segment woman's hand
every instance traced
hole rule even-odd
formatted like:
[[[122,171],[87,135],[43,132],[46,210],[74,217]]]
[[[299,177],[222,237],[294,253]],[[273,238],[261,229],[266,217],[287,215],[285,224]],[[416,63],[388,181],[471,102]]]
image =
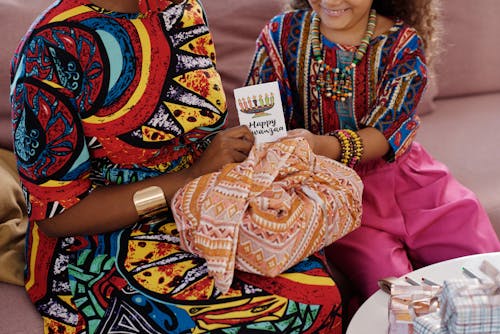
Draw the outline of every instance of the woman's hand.
[[[240,162],[246,159],[253,145],[254,139],[253,135],[246,126],[240,126],[223,131],[216,135],[212,142],[200,158],[192,167],[173,173],[167,173],[160,176],[128,184],[99,187],[76,205],[56,216],[38,223],[42,231],[50,236],[92,235],[121,229],[138,221],[138,216],[132,199],[135,192],[150,186],[160,186],[168,202],[170,202],[176,191],[192,179],[207,173],[217,171],[224,165],[231,162]],[[101,214],[95,215],[95,211]]]
[[[192,177],[195,178],[204,174],[218,171],[223,166],[229,163],[240,162],[246,159],[254,143],[254,136],[247,126],[237,126],[222,131],[217,134],[203,154],[190,169],[192,169]]]

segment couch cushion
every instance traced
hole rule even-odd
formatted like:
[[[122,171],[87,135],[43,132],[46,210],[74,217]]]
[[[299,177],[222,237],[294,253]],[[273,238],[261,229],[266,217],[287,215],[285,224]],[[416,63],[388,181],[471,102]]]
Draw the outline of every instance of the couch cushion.
[[[11,285],[11,284],[0,283],[0,333],[17,334],[36,334],[44,332],[42,318],[33,305],[23,287]]]
[[[498,17],[500,10],[500,0],[483,0],[479,1],[461,0],[444,0],[443,5],[444,27],[443,46],[445,50],[441,56],[437,68],[439,79],[439,97],[446,97],[491,92],[500,92],[500,67],[498,61],[500,50],[500,39],[498,35],[500,28],[500,21]]]
[[[12,145],[11,130],[11,118],[9,96],[10,74],[10,61],[21,39],[36,16],[53,1],[49,0],[38,0],[34,1],[22,0],[0,0],[0,22],[2,22],[2,52],[0,52],[0,147],[11,149]]]
[[[255,49],[255,42],[261,30],[270,19],[281,11],[283,3],[276,0],[238,1],[228,0],[205,0],[203,3],[206,10],[211,31],[213,35],[217,56],[217,68],[221,75],[228,103],[229,111],[229,125],[232,126],[238,124],[238,120],[234,100],[234,95],[233,90],[243,85],[245,81]]]
[[[500,93],[460,98],[442,99],[436,101],[436,112],[422,117],[422,125],[417,136],[417,140],[422,143],[435,158],[446,164],[457,179],[463,184],[475,192],[487,211],[498,235],[500,236],[500,179],[498,175],[500,168],[500,161],[498,153],[498,145],[500,141],[500,118],[497,112],[500,105]]]

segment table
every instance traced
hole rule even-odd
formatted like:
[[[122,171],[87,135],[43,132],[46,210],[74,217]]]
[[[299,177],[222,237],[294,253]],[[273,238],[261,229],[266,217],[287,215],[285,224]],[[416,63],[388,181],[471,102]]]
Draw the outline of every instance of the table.
[[[481,278],[486,276],[478,269],[483,260],[487,260],[498,268],[500,268],[500,252],[495,253],[489,253],[473,255],[449,260],[438,263],[421,268],[405,275],[418,282],[424,277],[437,283],[442,284],[444,280],[452,278],[464,278],[461,267],[465,267]],[[381,290],[379,290],[364,302],[352,318],[347,330],[347,334],[367,334],[365,333],[376,334],[380,333],[386,334],[388,331],[388,309],[389,295]],[[406,284],[404,278],[398,279],[404,284]]]

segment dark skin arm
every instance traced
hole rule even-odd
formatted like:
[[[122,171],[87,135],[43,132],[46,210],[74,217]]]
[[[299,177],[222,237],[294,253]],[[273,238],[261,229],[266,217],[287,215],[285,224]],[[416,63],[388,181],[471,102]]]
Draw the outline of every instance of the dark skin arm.
[[[253,135],[245,125],[225,130],[217,134],[207,149],[196,163],[189,168],[176,172],[130,184],[109,186],[98,188],[80,202],[62,213],[51,218],[38,222],[39,227],[47,236],[56,237],[82,235],[89,235],[114,231],[136,223],[139,219],[133,201],[133,195],[136,191],[153,185],[161,187],[169,203],[176,191],[191,180],[205,174],[217,171],[225,164],[235,162],[240,162],[246,159],[254,141]]]
[[[305,129],[296,129],[288,131],[288,137],[305,137],[314,153],[336,160],[340,160],[341,150],[339,141],[334,136],[326,135],[316,135]],[[383,157],[389,151],[390,147],[388,142],[382,133],[378,130],[372,127],[368,127],[357,131],[362,140],[364,149],[361,161],[369,161]]]

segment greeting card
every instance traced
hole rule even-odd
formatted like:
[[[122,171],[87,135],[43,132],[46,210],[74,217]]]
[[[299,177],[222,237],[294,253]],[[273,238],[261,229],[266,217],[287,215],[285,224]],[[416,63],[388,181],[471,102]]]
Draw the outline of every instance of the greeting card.
[[[238,88],[234,90],[235,98],[240,124],[247,125],[254,135],[256,144],[261,143],[274,141],[282,137],[286,136],[286,128],[280,94],[279,87],[277,82],[271,82]]]

